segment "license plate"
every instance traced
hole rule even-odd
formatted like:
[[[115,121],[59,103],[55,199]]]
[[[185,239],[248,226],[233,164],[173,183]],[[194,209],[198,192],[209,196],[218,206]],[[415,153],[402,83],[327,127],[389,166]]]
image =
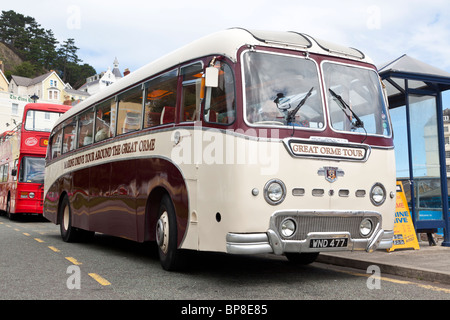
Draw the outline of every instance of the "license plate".
[[[346,238],[333,238],[329,239],[311,239],[310,242],[310,248],[336,248],[347,247],[348,239]]]

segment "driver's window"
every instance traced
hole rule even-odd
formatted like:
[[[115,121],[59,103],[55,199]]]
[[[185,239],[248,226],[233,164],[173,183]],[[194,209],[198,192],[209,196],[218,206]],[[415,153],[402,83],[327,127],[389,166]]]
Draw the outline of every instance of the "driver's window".
[[[214,67],[219,69],[219,76],[218,87],[211,88],[207,88],[206,97],[206,102],[204,112],[204,118],[206,122],[224,124],[226,125],[233,123],[235,119],[236,108],[235,89],[235,84],[232,70],[229,65],[221,61],[216,61]]]

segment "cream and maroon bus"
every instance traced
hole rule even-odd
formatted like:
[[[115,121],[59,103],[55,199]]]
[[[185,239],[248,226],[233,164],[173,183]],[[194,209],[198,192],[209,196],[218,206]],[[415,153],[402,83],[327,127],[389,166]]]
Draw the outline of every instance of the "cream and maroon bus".
[[[393,137],[386,99],[375,66],[360,50],[337,45],[296,32],[257,31],[233,28],[207,36],[143,67],[74,107],[59,119],[51,133],[46,162],[44,216],[54,223],[59,224],[63,240],[71,242],[99,232],[140,242],[156,241],[162,266],[169,271],[180,266],[187,250],[223,252],[234,254],[275,253],[297,263],[310,263],[322,252],[364,250],[368,252],[392,246],[396,193]]]

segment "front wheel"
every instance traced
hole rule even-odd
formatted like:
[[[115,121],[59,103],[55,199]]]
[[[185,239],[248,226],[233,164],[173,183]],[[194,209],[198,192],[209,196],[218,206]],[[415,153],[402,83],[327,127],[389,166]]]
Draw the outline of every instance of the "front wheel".
[[[158,250],[160,262],[164,270],[171,271],[179,269],[183,264],[182,252],[177,247],[177,221],[173,204],[168,195],[166,195],[162,198],[158,214],[158,219],[156,225],[156,241],[158,246]]]

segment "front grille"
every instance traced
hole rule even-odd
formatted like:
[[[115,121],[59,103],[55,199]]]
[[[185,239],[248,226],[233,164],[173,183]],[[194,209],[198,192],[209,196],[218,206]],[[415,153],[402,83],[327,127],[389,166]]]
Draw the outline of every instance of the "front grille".
[[[288,214],[281,214],[276,216],[275,221],[275,226],[278,228],[283,220],[287,218],[290,218],[297,222],[297,232],[291,238],[285,238],[281,235],[282,238],[286,240],[302,240],[306,239],[308,233],[313,232],[349,232],[353,240],[354,239],[362,238],[359,232],[359,226],[364,218],[371,218],[375,229],[375,226],[379,223],[379,219],[377,215],[353,215],[345,216],[336,214],[324,215],[314,215],[300,214],[296,215]],[[372,235],[373,231],[367,236],[369,237]]]

